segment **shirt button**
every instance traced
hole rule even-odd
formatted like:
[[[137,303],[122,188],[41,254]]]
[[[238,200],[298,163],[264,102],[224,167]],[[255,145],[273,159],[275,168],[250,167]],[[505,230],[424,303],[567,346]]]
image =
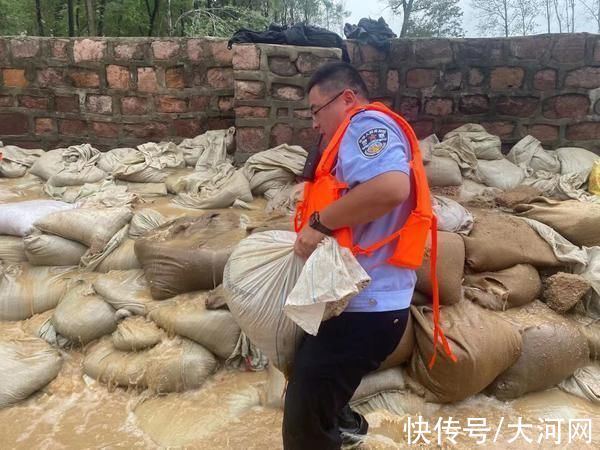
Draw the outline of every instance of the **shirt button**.
[[[377,303],[378,302],[374,299],[372,298],[368,300],[369,305],[376,305]]]

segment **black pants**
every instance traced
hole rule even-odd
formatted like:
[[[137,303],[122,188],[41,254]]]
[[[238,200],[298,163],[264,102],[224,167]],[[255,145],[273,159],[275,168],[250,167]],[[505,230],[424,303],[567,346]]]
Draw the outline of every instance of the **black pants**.
[[[338,425],[338,416],[346,407],[356,389],[365,375],[375,370],[396,347],[405,331],[409,313],[409,308],[397,311],[368,313],[346,312],[337,317],[322,323],[317,336],[307,335],[296,353],[293,370],[287,387],[283,422],[283,441],[285,450],[338,450],[341,446],[341,438]]]

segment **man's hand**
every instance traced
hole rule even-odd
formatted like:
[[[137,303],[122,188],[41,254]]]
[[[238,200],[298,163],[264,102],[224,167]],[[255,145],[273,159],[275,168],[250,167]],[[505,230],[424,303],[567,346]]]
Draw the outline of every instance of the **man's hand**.
[[[306,259],[313,253],[317,246],[323,239],[326,235],[322,233],[307,225],[305,225],[298,234],[295,243],[294,247],[294,251],[297,255]]]

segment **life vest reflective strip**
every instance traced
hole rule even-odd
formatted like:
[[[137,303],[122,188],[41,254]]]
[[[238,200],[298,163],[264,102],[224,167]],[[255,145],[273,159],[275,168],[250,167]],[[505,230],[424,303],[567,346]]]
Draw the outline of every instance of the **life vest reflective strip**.
[[[411,185],[415,191],[415,207],[401,228],[388,236],[366,248],[353,244],[351,227],[334,230],[334,236],[340,245],[349,248],[356,255],[364,254],[369,256],[378,249],[396,240],[396,246],[392,255],[386,262],[397,267],[416,269],[422,265],[428,235],[431,231],[431,248],[430,252],[431,280],[433,301],[434,343],[433,354],[428,366],[431,370],[435,362],[438,342],[442,344],[445,352],[455,363],[458,359],[452,352],[439,323],[439,292],[437,274],[437,219],[433,213],[429,188],[416,135],[408,123],[400,116],[381,103],[373,103],[354,108],[338,128],[325,150],[317,167],[314,180],[305,184],[303,200],[297,206],[294,221],[295,232],[299,232],[306,224],[313,213],[322,210],[341,197],[348,185],[339,181],[332,173],[337,161],[340,144],[353,116],[365,110],[379,111],[392,117],[408,138],[411,151],[410,170],[411,176]]]

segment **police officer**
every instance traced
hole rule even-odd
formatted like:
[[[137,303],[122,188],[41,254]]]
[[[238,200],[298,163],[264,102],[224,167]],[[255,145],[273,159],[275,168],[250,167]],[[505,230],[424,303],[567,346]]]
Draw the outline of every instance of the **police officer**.
[[[367,432],[368,424],[364,417],[349,408],[348,403],[363,377],[376,369],[395,348],[403,336],[409,314],[409,308],[416,281],[415,270],[387,263],[395,248],[395,243],[391,242],[369,254],[356,255],[358,260],[372,278],[370,285],[352,300],[341,316],[322,322],[317,336],[307,335],[297,350],[286,393],[283,426],[283,440],[285,450],[320,450],[339,449],[343,442],[351,442]],[[351,229],[353,243],[366,248],[393,234],[402,227],[415,207],[414,185],[411,189],[411,144],[406,134],[396,120],[383,110],[370,110],[366,85],[355,68],[347,63],[335,62],[321,66],[313,75],[308,85],[309,99],[314,127],[330,145],[341,125],[349,118],[349,123],[336,147],[337,157],[333,173],[338,181],[346,184],[347,188],[339,198],[320,211],[313,211],[297,235],[294,252],[307,259],[324,237],[344,228]]]

